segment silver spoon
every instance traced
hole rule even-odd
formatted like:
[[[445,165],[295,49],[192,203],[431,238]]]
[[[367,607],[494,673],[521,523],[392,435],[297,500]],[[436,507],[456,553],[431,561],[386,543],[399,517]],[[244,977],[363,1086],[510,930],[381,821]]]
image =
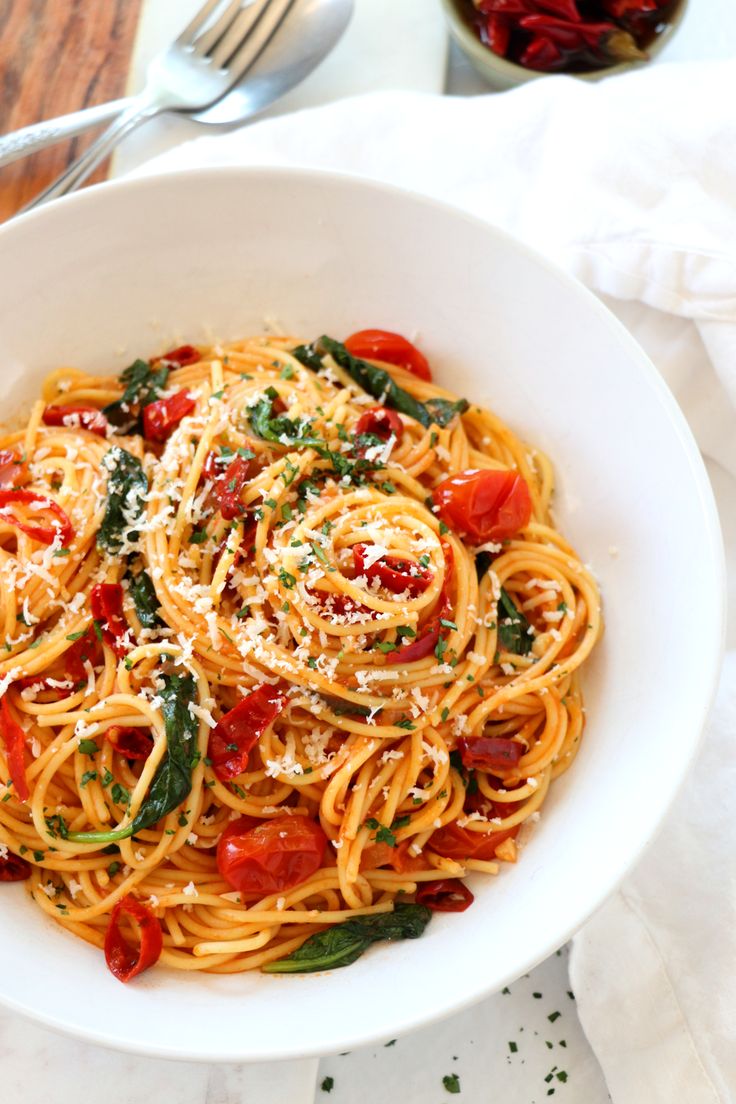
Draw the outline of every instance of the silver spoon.
[[[206,125],[231,125],[248,119],[274,102],[306,78],[331,51],[342,36],[352,15],[354,0],[295,0],[290,17],[255,64],[250,69],[244,81],[211,107],[201,112],[176,112]],[[131,107],[133,97],[113,101],[23,128],[0,138],[0,167],[63,139],[73,137],[92,127],[109,121]]]

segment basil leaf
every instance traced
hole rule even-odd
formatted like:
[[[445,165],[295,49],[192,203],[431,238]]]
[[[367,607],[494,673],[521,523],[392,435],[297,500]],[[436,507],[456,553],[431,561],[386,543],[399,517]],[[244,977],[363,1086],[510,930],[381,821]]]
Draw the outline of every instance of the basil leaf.
[[[385,940],[394,941],[417,938],[422,935],[431,917],[431,911],[424,905],[397,903],[393,912],[356,917],[311,936],[294,952],[282,959],[269,963],[263,967],[263,971],[269,973],[303,973],[344,967],[357,960],[372,943]]]
[[[291,352],[304,366],[318,372],[322,367],[322,357],[329,354],[366,392],[387,406],[395,409],[413,418],[425,427],[435,424],[446,426],[455,414],[464,412],[469,406],[465,399],[454,401],[442,399],[432,399],[424,403],[417,400],[395,382],[387,371],[351,355],[343,344],[323,334],[312,346],[301,346]]]
[[[368,717],[372,710],[366,705],[324,696],[323,700],[332,713],[338,716],[359,716]]]
[[[156,400],[161,392],[166,386],[169,373],[168,367],[158,367],[154,370],[147,361],[138,359],[123,371],[119,379],[126,389],[121,398],[104,407],[103,411],[109,422],[125,433],[141,431],[139,413],[141,408]]]
[[[148,490],[148,480],[138,459],[116,445],[104,455],[102,463],[108,472],[107,497],[105,512],[97,537],[97,545],[109,553],[118,554],[123,544],[123,536],[131,540],[137,539],[137,532],[130,529],[143,515],[144,497]]]
[[[148,794],[133,821],[125,827],[108,831],[68,833],[68,838],[74,842],[107,843],[129,838],[138,832],[153,825],[184,802],[191,791],[192,762],[196,748],[198,723],[188,710],[189,703],[195,700],[196,687],[193,675],[164,675],[165,686],[160,692],[167,742],[166,754],[155,775]]]
[[[160,606],[153,582],[145,569],[141,569],[137,575],[127,574],[129,592],[133,600],[138,618],[142,627],[151,629],[163,623],[158,613]]]
[[[497,609],[498,627],[498,637],[502,648],[509,652],[519,655],[527,655],[531,650],[534,637],[529,631],[530,623],[523,613],[518,609],[506,591],[502,587]],[[503,623],[510,620],[511,623]]]

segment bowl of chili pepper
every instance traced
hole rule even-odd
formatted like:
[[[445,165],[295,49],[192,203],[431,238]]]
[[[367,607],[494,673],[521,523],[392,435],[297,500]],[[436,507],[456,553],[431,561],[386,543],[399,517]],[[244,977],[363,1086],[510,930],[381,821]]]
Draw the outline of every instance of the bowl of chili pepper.
[[[647,62],[669,41],[683,17],[688,0],[443,0],[451,34],[479,74],[496,88],[507,89],[530,79],[552,73],[563,73],[590,80],[618,73]]]

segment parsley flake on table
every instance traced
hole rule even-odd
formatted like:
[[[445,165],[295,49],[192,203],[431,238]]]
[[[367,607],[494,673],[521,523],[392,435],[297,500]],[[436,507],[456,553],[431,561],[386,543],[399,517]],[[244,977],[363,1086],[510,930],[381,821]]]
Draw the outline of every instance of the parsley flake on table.
[[[323,1079],[320,1086],[322,1091],[327,1093],[331,1092],[334,1086],[334,1078],[330,1076],[323,1077]]]
[[[449,1075],[445,1075],[442,1079],[443,1085],[446,1091],[451,1094],[458,1094],[461,1092],[459,1076],[454,1073]]]

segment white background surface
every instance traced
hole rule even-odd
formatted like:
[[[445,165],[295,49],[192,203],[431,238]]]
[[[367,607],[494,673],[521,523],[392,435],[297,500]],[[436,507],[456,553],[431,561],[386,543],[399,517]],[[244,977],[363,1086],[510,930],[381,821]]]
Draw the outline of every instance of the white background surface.
[[[332,1104],[416,1104],[439,1104],[453,1100],[442,1086],[442,1076],[457,1072],[463,1092],[456,1099],[477,1104],[540,1104],[549,1099],[570,1104],[604,1104],[609,1098],[597,1063],[582,1035],[569,992],[565,953],[553,957],[513,986],[510,993],[493,996],[472,1010],[400,1040],[393,1047],[363,1050],[321,1062],[314,1099]],[[65,1039],[0,1012],[0,1067],[6,1099],[65,1104],[78,1101],[81,1070],[103,1088],[106,1104],[139,1104],[141,1098],[160,1098],[180,1104],[266,1104],[247,1090],[239,1067],[207,1067],[122,1056]],[[439,6],[432,0],[357,0],[357,19],[342,44],[321,70],[273,110],[292,110],[371,88],[401,87],[440,92],[445,85],[446,41]],[[732,0],[692,0],[680,33],[661,55],[661,62],[727,56],[736,54],[736,13]],[[178,28],[198,0],[148,0],[132,76],[132,85],[139,84],[147,57]],[[121,173],[175,143],[203,130],[181,122],[167,122],[134,137],[119,152],[116,168]],[[486,90],[456,52],[450,53],[446,87],[453,93],[474,93]],[[298,1070],[280,1066],[280,1098],[286,1104],[297,1101]],[[331,1094],[319,1090],[325,1076],[335,1078]],[[557,1010],[562,1014],[553,1024],[546,1018]],[[567,1073],[566,1082],[555,1078],[559,1071]],[[508,1043],[515,1042],[519,1050],[512,1054]],[[550,1082],[544,1080],[557,1067]]]

